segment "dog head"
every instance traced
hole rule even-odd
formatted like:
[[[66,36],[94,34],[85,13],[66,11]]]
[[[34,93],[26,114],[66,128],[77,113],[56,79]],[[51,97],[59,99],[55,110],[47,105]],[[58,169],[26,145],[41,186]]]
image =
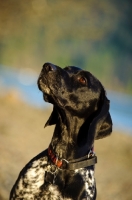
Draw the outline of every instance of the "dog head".
[[[96,78],[89,72],[73,66],[66,67],[63,69],[57,66],[50,63],[44,63],[42,70],[38,79],[38,88],[42,91],[44,96],[44,100],[54,105],[53,111],[49,119],[46,124],[46,126],[55,124],[59,123],[60,117],[59,112],[64,113],[69,112],[72,116],[76,116],[77,118],[84,119],[83,125],[81,125],[80,130],[78,134],[78,142],[81,145],[85,144],[87,139],[87,143],[93,143],[94,139],[98,139],[108,136],[112,131],[112,122],[111,117],[109,111],[109,101],[106,96],[106,92],[105,92],[104,88],[98,79]],[[83,139],[79,140],[81,139],[83,135]]]

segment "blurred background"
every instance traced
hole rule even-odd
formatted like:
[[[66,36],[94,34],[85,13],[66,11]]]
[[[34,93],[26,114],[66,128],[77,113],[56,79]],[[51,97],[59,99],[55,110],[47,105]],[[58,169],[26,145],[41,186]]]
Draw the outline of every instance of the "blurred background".
[[[98,194],[97,200],[109,199],[116,200],[132,200],[132,193],[131,189],[132,185],[132,107],[132,10],[132,0],[113,0],[109,1],[105,0],[95,1],[97,0],[75,0],[71,1],[51,0],[25,0],[21,1],[15,0],[0,0],[0,142],[0,150],[1,154],[0,165],[0,200],[8,199],[10,190],[18,175],[23,166],[33,157],[47,147],[50,141],[54,127],[49,127],[43,130],[43,126],[50,114],[52,107],[44,102],[40,91],[38,90],[36,82],[42,66],[46,62],[50,62],[63,67],[70,65],[77,66],[89,71],[97,77],[103,84],[107,92],[108,97],[111,102],[111,114],[113,121],[113,134],[108,138],[96,142],[95,147],[98,157],[99,163],[96,167],[96,174]]]

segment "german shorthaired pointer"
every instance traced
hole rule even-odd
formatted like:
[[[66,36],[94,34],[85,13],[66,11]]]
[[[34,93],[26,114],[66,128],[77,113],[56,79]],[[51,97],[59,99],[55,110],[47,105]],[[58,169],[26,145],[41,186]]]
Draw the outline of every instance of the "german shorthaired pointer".
[[[20,199],[57,200],[96,200],[96,186],[94,176],[94,166],[97,161],[97,158],[93,150],[95,139],[99,139],[109,135],[112,131],[112,121],[109,112],[109,101],[106,96],[105,91],[101,83],[89,72],[73,66],[70,66],[63,69],[50,63],[45,63],[38,79],[38,87],[43,92],[44,100],[53,104],[53,110],[45,126],[56,124],[51,142],[48,148],[35,157],[22,169],[16,182],[10,193],[10,200]]]

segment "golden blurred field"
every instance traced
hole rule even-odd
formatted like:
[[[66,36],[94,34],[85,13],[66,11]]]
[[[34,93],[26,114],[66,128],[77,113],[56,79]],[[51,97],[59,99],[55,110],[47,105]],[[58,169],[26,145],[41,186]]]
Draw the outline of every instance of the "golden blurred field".
[[[43,127],[51,111],[50,109],[44,110],[37,109],[29,106],[21,102],[17,96],[11,93],[4,97],[0,98],[0,150],[1,154],[0,163],[0,200],[4,200],[8,199],[10,190],[14,183],[20,171],[23,167],[29,160],[47,147],[51,139],[54,127],[48,127],[44,130]],[[95,142],[95,150],[98,157],[98,163],[96,166],[95,174],[97,183],[97,192],[98,190],[97,200],[131,200],[132,198],[132,137],[126,134],[118,133],[113,131],[113,134],[109,137]]]

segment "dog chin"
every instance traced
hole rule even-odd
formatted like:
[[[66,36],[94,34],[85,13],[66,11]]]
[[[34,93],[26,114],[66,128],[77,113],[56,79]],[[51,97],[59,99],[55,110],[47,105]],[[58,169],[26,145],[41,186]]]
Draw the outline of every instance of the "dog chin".
[[[49,103],[54,104],[54,100],[53,99],[49,94],[43,92],[43,97],[44,101]]]
[[[49,98],[47,94],[45,93],[43,93],[43,98],[45,102],[49,102]]]
[[[40,84],[39,87],[40,90],[45,94],[49,94],[50,93],[50,89],[45,85],[44,84]]]

